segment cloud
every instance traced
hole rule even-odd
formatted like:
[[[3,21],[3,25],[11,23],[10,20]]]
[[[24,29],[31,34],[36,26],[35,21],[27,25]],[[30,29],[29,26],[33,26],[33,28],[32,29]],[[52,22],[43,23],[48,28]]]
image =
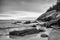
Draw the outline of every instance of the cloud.
[[[2,5],[2,9],[3,13],[5,11],[15,11],[13,10],[18,11],[25,11],[38,12],[44,12],[52,5],[56,3],[56,0],[6,0],[4,1],[3,1]]]
[[[27,11],[10,11],[10,12],[5,12],[6,13],[0,14],[0,19],[27,19],[27,18],[30,18],[31,19],[31,18],[36,18],[39,17],[42,13],[38,13],[38,12],[27,12]],[[30,17],[32,17],[30,18]]]
[[[46,11],[48,8],[56,3],[56,0],[2,0],[4,1],[0,2],[1,4],[1,6],[0,9],[1,7],[0,12],[0,19],[20,19],[26,17],[36,17],[36,18],[42,14],[42,13],[46,12]]]

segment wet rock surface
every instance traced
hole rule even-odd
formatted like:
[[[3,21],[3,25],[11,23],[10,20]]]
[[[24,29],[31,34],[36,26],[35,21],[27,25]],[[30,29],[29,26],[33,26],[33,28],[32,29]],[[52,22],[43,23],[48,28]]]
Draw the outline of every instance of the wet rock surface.
[[[48,37],[48,35],[46,34],[41,34],[41,37],[44,38]]]
[[[36,30],[38,29],[24,29],[26,30],[16,31],[9,32],[9,35],[16,36],[23,36],[28,35],[37,34],[41,32],[45,32],[46,31],[42,29]]]

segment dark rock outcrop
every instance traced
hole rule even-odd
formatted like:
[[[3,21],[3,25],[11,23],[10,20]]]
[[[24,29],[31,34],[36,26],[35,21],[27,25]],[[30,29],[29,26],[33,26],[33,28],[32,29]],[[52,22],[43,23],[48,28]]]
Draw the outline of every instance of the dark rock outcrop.
[[[45,30],[39,29],[40,30],[34,29],[25,29],[27,30],[15,31],[9,32],[9,35],[16,36],[22,36],[20,37],[24,36],[33,34],[37,34],[41,32],[45,32]]]
[[[30,24],[31,22],[32,21],[28,21],[24,22],[24,24]]]
[[[14,24],[23,23],[20,21],[16,21],[18,22],[11,23]]]
[[[31,27],[38,27],[36,25],[32,25]]]

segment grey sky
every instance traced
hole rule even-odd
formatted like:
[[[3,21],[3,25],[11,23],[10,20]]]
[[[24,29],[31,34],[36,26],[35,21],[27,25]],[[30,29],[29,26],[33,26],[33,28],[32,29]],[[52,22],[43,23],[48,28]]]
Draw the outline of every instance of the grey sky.
[[[5,15],[7,18],[8,16],[14,16],[13,19],[15,16],[18,16],[19,19],[19,16],[23,15],[23,16],[29,16],[29,17],[32,17],[33,15],[35,15],[35,18],[37,16],[38,17],[41,13],[44,13],[50,6],[54,5],[56,3],[56,0],[0,0],[0,17],[4,17],[5,18]],[[15,11],[19,12],[19,13],[17,13]],[[12,13],[11,11],[13,11]],[[18,15],[20,15],[18,16]],[[2,14],[3,13],[3,14]],[[5,13],[6,13],[6,14]],[[34,14],[35,13],[35,14]],[[2,14],[2,15],[1,14]],[[8,14],[8,15],[7,15]]]
[[[20,11],[27,11],[38,12],[42,12],[46,11],[47,8],[52,5],[56,3],[56,0],[4,0],[2,3],[2,9],[3,13],[5,11],[13,11],[11,10]]]

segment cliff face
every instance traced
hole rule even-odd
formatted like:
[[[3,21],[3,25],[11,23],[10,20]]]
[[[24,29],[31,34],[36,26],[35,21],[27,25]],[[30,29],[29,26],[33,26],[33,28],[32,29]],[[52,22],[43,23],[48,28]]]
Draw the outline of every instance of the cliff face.
[[[49,26],[56,25],[58,26],[60,22],[57,21],[60,20],[60,0],[58,0],[56,5],[55,5],[52,7],[51,7],[43,14],[36,19],[38,22],[46,22],[48,24],[45,24]],[[59,2],[58,3],[58,1],[59,1]],[[55,24],[55,22],[56,22],[56,23]]]
[[[38,21],[46,22],[56,18],[57,12],[56,14],[56,10],[51,10],[53,11],[50,11],[41,15],[41,16],[37,18],[37,22]]]
[[[59,13],[60,15],[59,11],[60,13],[60,0],[57,0],[57,1],[56,5],[53,5],[53,7],[51,7],[43,14],[36,19],[38,21],[43,21],[44,22],[49,21],[53,19],[56,19],[56,17]]]

